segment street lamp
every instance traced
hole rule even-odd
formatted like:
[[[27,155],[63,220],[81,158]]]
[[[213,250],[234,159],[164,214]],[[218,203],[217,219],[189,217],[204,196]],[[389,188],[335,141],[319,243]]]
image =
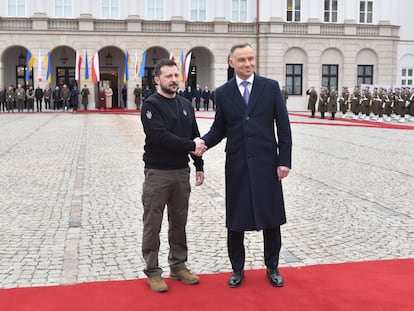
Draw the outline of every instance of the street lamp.
[[[64,66],[67,63],[68,59],[65,48],[64,46],[63,49],[62,53],[60,57],[60,60]]]
[[[106,58],[106,65],[112,65],[112,55],[110,54],[109,47],[107,50],[107,54],[105,58]]]

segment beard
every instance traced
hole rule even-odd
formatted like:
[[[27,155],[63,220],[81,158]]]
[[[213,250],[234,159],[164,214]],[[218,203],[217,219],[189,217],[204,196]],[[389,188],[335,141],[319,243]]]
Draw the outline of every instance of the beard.
[[[161,83],[160,82],[159,86],[164,93],[169,94],[171,95],[176,94],[176,90],[178,86],[176,83],[172,83],[169,85],[164,85]],[[174,89],[171,88],[174,87]]]

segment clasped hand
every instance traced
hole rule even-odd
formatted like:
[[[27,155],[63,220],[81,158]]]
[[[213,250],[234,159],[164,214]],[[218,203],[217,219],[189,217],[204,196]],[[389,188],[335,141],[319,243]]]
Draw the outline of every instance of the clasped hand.
[[[195,145],[196,143],[196,149],[190,153],[193,155],[199,157],[201,157],[208,148],[207,147],[205,144],[204,140],[202,140],[202,139],[198,137],[194,139]]]

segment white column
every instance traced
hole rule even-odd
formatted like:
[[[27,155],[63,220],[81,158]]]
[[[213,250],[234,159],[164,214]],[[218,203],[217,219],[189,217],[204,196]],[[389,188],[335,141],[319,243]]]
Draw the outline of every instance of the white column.
[[[284,21],[286,14],[286,1],[268,1],[266,2],[270,2],[270,11],[269,9],[271,16],[269,17],[278,18],[276,19],[282,18]],[[262,2],[261,0],[261,6],[262,4],[263,0]]]
[[[268,22],[272,16],[273,18],[274,16],[272,13],[272,7],[274,6],[274,2],[270,1],[261,1],[259,0],[260,4],[259,2],[260,21],[263,22]],[[254,1],[255,8],[256,6],[256,0],[252,0]]]
[[[226,2],[230,2],[230,13],[231,11],[231,1],[215,0],[214,2],[212,1],[208,1],[208,4],[212,6],[208,8],[210,9],[214,9],[214,14],[213,19],[217,17],[223,18],[221,17],[223,17],[227,18],[226,13],[226,9],[225,4]]]
[[[318,1],[315,3],[314,1],[310,2],[301,1],[302,7],[302,11],[301,13],[303,22],[307,22],[309,19],[323,21],[323,19],[324,1]],[[306,3],[306,8],[305,6]]]
[[[167,1],[163,2],[166,4],[165,11],[165,13],[170,12],[172,13],[168,16],[164,16],[168,19],[169,19],[174,16],[180,16],[187,20],[188,20],[188,13],[190,9],[189,6],[189,2],[184,4],[182,0],[176,0],[172,1]]]
[[[392,12],[396,12],[399,10],[394,9],[393,11],[392,1],[390,0],[383,0],[380,2],[378,2],[379,6],[378,8],[375,7],[377,4],[375,1],[374,5],[374,12],[378,12],[379,13],[379,17],[378,21],[391,21],[392,19],[392,15],[391,17]]]
[[[359,1],[357,0],[346,0],[348,1],[344,1],[344,20],[353,20],[358,21],[359,19]]]
[[[99,1],[90,1],[80,0],[76,0],[73,3],[74,16],[78,16],[81,14],[91,14],[94,18],[98,18],[98,14],[94,12],[100,11],[101,8],[99,6],[101,2]],[[92,5],[95,5],[95,10],[92,9]],[[78,9],[78,12],[74,11]]]

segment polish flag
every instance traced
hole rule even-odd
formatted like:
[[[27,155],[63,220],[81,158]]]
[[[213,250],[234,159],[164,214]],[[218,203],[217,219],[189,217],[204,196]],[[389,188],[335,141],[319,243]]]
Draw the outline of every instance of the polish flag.
[[[99,58],[98,53],[97,51],[94,56],[92,58],[92,82],[95,83],[99,82],[100,80],[99,62]]]
[[[79,83],[80,77],[80,72],[82,61],[82,56],[77,52],[76,51],[76,56],[75,73],[75,79],[77,83]]]
[[[42,81],[42,68],[41,63],[40,50],[39,48],[38,58],[38,62],[37,75],[37,79],[38,81]]]
[[[184,74],[183,79],[185,83],[188,79],[188,76],[190,68],[190,64],[192,55],[192,52],[191,52],[185,57],[184,70]]]
[[[175,62],[175,58],[173,54],[171,53],[170,52],[169,59],[170,60],[171,60]]]

